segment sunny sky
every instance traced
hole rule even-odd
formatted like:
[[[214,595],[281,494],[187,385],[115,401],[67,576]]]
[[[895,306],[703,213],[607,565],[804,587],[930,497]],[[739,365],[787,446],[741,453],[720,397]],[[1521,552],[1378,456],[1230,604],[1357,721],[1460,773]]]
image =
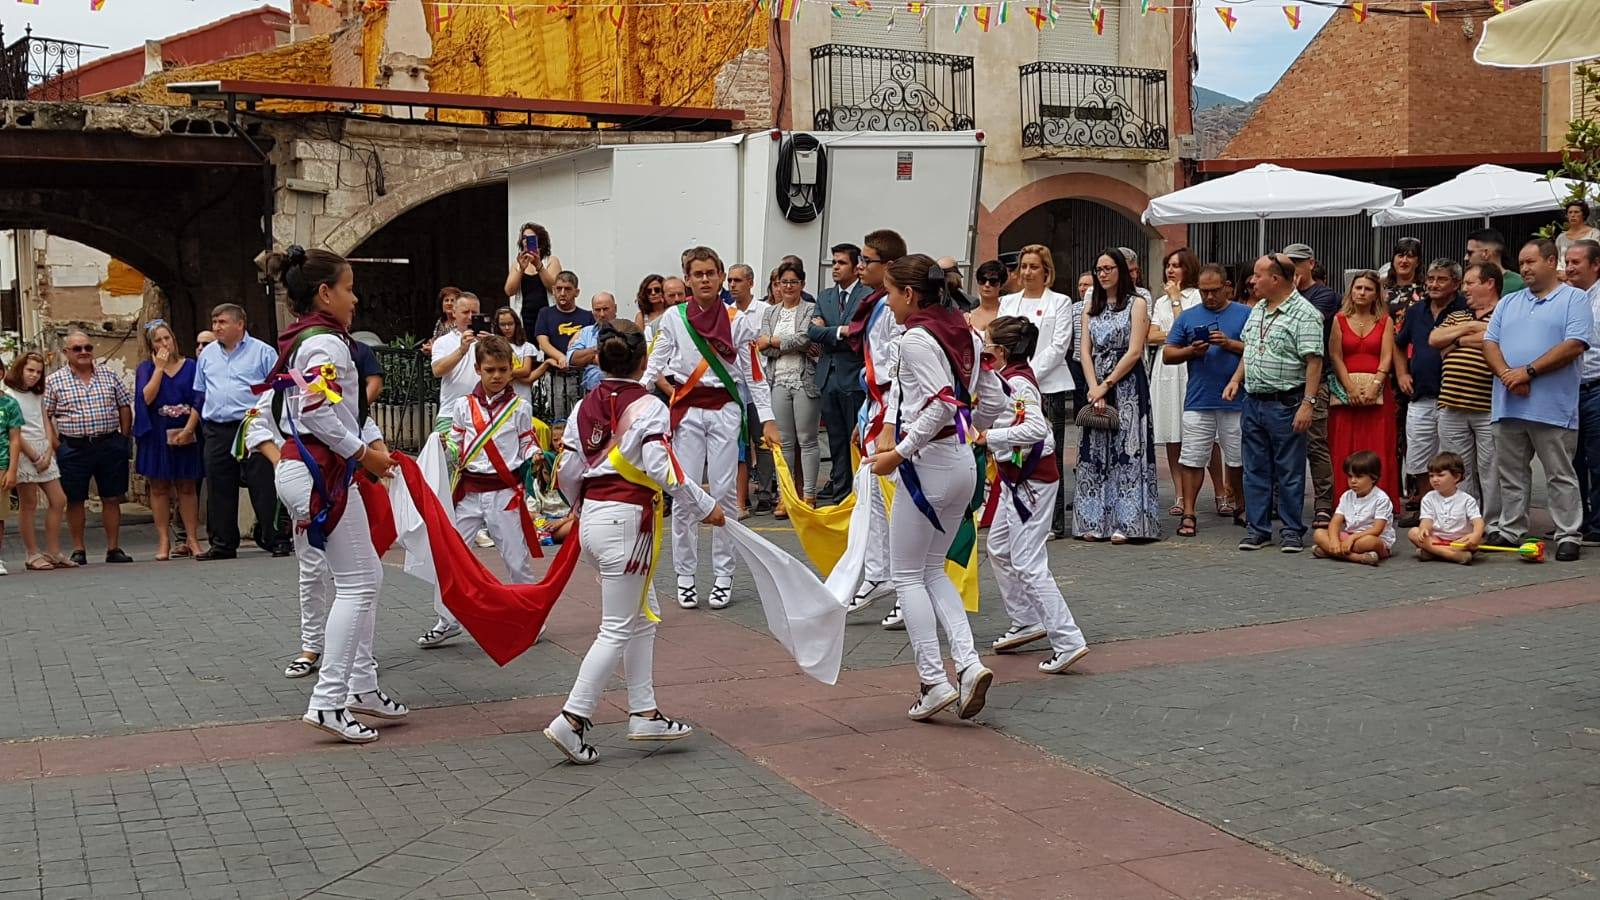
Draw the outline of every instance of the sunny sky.
[[[14,0],[0,0],[0,19],[8,43],[21,34],[24,24],[31,24],[36,34],[107,46],[108,50],[95,53],[113,52],[139,46],[143,40],[178,33],[224,16],[268,4],[287,9],[289,0],[106,0],[103,11],[89,12],[89,0],[38,0],[37,5],[27,5]],[[1279,6],[1253,5],[1246,0],[1232,6],[1239,21],[1231,34],[1226,30],[1210,0],[1197,10],[1200,62],[1197,84],[1246,100],[1270,88],[1332,12],[1305,4],[1300,30],[1291,31]],[[1017,15],[1008,27],[1023,27],[1028,19]]]

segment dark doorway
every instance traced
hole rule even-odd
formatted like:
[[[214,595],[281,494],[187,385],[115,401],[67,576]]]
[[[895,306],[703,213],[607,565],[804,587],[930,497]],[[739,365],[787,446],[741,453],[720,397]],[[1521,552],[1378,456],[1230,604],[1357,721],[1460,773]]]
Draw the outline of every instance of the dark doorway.
[[[1015,252],[1025,245],[1037,243],[1049,246],[1056,271],[1055,290],[1073,295],[1078,274],[1091,268],[1096,256],[1106,247],[1129,247],[1139,254],[1142,268],[1149,270],[1148,252],[1151,235],[1142,225],[1099,203],[1082,199],[1061,199],[1042,204],[1023,214],[1004,230],[999,241],[1000,252]]]

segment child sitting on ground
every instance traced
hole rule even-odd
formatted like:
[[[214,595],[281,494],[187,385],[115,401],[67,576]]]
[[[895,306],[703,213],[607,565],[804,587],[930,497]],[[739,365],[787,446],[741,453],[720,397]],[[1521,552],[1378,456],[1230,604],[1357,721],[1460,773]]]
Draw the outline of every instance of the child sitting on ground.
[[[1374,566],[1391,555],[1391,548],[1397,538],[1393,524],[1393,504],[1387,493],[1376,486],[1381,478],[1382,460],[1373,451],[1358,451],[1347,456],[1342,466],[1349,488],[1342,496],[1327,528],[1314,532],[1314,555],[1320,558],[1343,560]]]
[[[1464,475],[1464,462],[1457,454],[1445,452],[1434,456],[1428,465],[1429,480],[1433,490],[1423,498],[1420,510],[1421,523],[1410,530],[1408,537],[1417,548],[1419,560],[1439,559],[1468,565],[1484,539],[1485,523],[1477,501],[1468,493],[1457,488]]]

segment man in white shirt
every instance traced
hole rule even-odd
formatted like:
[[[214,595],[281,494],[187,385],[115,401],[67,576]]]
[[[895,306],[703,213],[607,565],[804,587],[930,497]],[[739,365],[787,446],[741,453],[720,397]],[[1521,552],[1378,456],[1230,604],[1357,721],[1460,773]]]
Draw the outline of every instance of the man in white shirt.
[[[473,349],[480,335],[471,329],[472,319],[479,313],[480,303],[476,295],[464,292],[457,299],[453,308],[453,329],[434,340],[431,353],[431,368],[434,376],[441,380],[439,403],[434,430],[444,433],[450,426],[450,412],[456,400],[468,395],[478,383]]]
[[[733,298],[734,316],[732,322],[732,332],[737,345],[748,349],[759,335],[762,319],[769,304],[753,296],[754,268],[742,263],[729,266],[727,277],[728,289]],[[760,449],[741,445],[742,457],[739,470],[740,519],[752,511],[759,513],[772,511],[775,486],[773,466],[770,454]],[[748,386],[741,384],[740,392],[748,421],[758,421]],[[750,471],[755,471],[755,485],[750,490]],[[761,360],[752,356],[752,366],[758,366]]]
[[[1589,546],[1600,546],[1600,243],[1587,239],[1576,242],[1565,251],[1567,284],[1587,292],[1597,322],[1589,347],[1580,358],[1579,423],[1579,437],[1576,458],[1583,504],[1582,544]]]

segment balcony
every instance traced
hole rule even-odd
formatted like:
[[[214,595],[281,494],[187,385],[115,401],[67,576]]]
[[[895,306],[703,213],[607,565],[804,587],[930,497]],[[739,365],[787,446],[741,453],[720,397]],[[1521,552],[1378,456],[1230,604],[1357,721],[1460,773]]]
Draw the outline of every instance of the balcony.
[[[1159,160],[1169,156],[1168,94],[1167,71],[1052,62],[1034,62],[1020,67],[1022,142],[1026,158],[1110,158],[1136,160]]]
[[[5,46],[3,31],[0,31],[0,100],[75,101],[80,99],[78,78],[75,71],[82,60],[82,50],[105,48],[76,42],[32,36],[29,26],[21,38]]]
[[[819,131],[946,131],[971,130],[974,126],[973,58],[937,53],[837,44],[828,44],[812,48],[813,128]]]

